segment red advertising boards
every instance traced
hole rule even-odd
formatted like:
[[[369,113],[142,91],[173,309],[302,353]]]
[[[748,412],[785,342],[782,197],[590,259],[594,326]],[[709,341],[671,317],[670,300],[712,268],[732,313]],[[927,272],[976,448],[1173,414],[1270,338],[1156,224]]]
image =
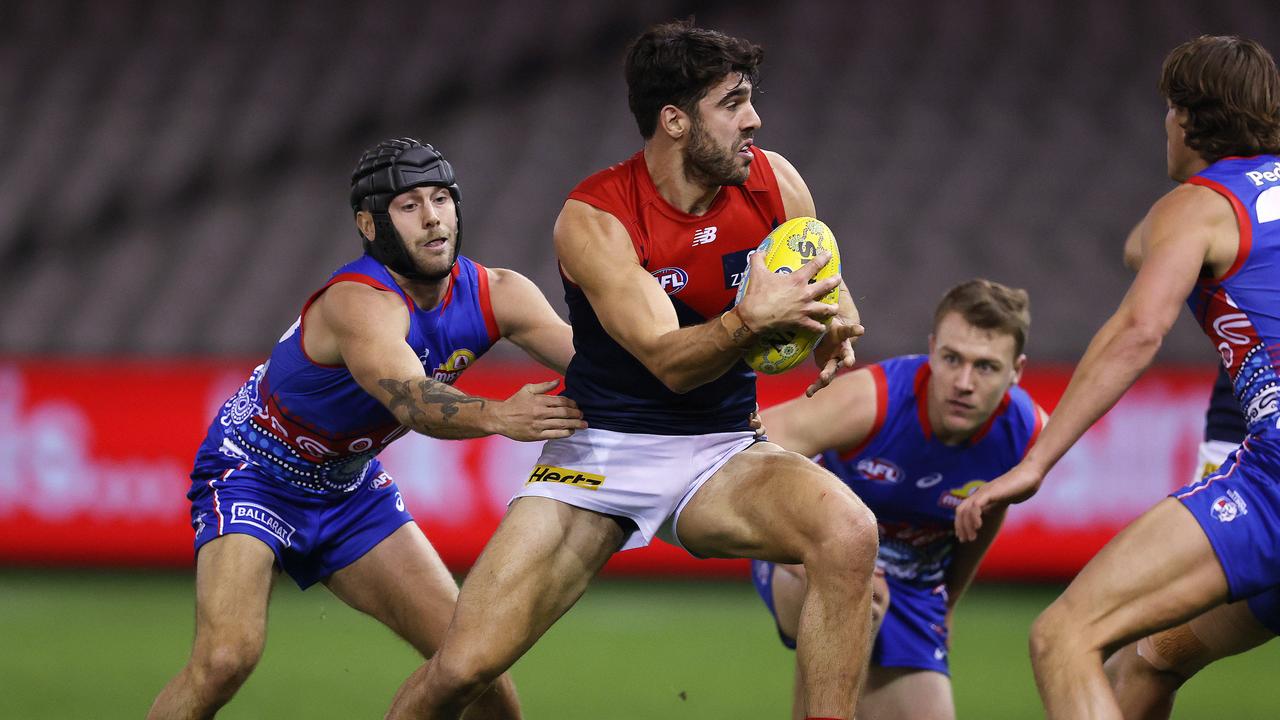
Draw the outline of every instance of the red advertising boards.
[[[141,566],[188,566],[192,561],[190,519],[185,495],[192,456],[217,406],[248,376],[253,364],[228,361],[136,361],[23,359],[0,361],[0,565]],[[1068,578],[1121,527],[1191,476],[1214,368],[1193,369],[1154,368],[1059,464],[1035,499],[1013,509],[983,569],[986,578]],[[381,456],[427,535],[452,568],[466,568],[478,553],[536,459],[540,446],[495,438],[450,442],[411,435],[396,442]],[[657,541],[651,548],[618,554],[606,572],[655,574],[738,575],[746,573],[741,561],[696,561],[672,547]],[[526,382],[550,379],[551,373],[535,365],[486,362],[469,369],[458,385],[473,393],[504,398]],[[1069,378],[1069,368],[1029,368],[1022,385],[1050,411]],[[760,380],[761,405],[766,406],[799,394],[811,378],[806,370]]]

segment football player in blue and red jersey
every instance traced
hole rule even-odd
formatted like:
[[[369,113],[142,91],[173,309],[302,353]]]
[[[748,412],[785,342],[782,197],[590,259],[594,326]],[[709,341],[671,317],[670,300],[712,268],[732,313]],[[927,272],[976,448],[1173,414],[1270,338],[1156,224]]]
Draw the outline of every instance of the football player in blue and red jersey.
[[[1267,594],[1219,606],[1189,621],[1128,644],[1107,658],[1104,669],[1125,718],[1149,720],[1165,720],[1171,716],[1176,692],[1194,675],[1217,659],[1249,650],[1274,638],[1277,634],[1258,621],[1252,609],[1280,599],[1280,589],[1273,589]],[[1204,434],[1197,451],[1197,461],[1191,481],[1193,485],[1214,476],[1249,434],[1229,374],[1220,364],[1206,411]],[[1141,223],[1130,234],[1125,246],[1125,265],[1135,271],[1141,266]]]
[[[1125,644],[1197,618],[1209,618],[1218,633],[1234,626],[1231,643],[1190,633],[1176,641],[1198,641],[1203,649],[1164,642],[1145,644],[1154,666],[1191,662],[1183,651],[1206,661],[1234,650],[1234,641],[1280,631],[1280,429],[1280,132],[1280,80],[1272,56],[1257,43],[1239,38],[1203,36],[1176,47],[1165,60],[1159,89],[1169,105],[1165,119],[1167,171],[1180,184],[1155,203],[1139,226],[1140,268],[1120,307],[1093,338],[1039,442],[1016,468],[979,489],[957,510],[956,533],[966,542],[977,537],[988,513],[1033,496],[1051,467],[1149,366],[1184,302],[1219,353],[1244,415],[1248,435],[1218,471],[1177,491],[1137,519],[1102,549],[1031,628],[1031,653],[1038,686],[1050,718],[1120,718],[1124,712],[1103,670],[1103,659]]]
[[[549,395],[558,381],[527,385],[505,401],[470,396],[450,386],[461,372],[504,336],[554,371],[563,372],[573,354],[571,332],[532,283],[514,271],[486,268],[459,254],[461,235],[460,194],[451,165],[432,147],[404,137],[385,141],[363,154],[352,177],[351,204],[366,254],[339,269],[304,305],[298,320],[279,340],[269,358],[221,408],[197,454],[189,493],[196,552],[196,631],[190,660],[157,697],[149,718],[210,718],[242,685],[263,653],[269,596],[277,570],[288,573],[302,589],[321,581],[342,601],[382,622],[428,658],[437,649],[452,614],[458,586],[405,507],[403,497],[376,457],[387,444],[411,431],[447,439],[499,434],[525,441],[565,437],[586,426],[571,399]],[[504,675],[477,701],[486,718],[520,717],[513,684]]]
[[[753,144],[760,120],[751,99],[761,50],[747,41],[679,22],[653,27],[631,44],[625,68],[630,104],[645,144],[632,158],[587,178],[571,192],[553,231],[577,352],[567,374],[565,394],[578,402],[590,427],[568,439],[551,441],[463,586],[455,617],[439,653],[404,684],[389,717],[457,718],[470,701],[527,650],[580,596],[588,582],[615,551],[647,545],[657,535],[699,557],[753,557],[806,565],[810,580],[798,635],[800,663],[806,667],[804,704],[810,717],[850,718],[868,647],[876,535],[873,516],[846,486],[807,459],[756,439],[749,423],[755,404],[754,375],[742,358],[763,332],[828,330],[815,355],[822,370],[810,390],[816,392],[853,359],[852,339],[862,331],[846,290],[838,308],[816,301],[841,283],[838,276],[808,283],[831,256],[822,254],[793,274],[770,274],[755,249],[771,230],[790,218],[814,215],[813,199],[798,172],[785,159]],[[736,307],[735,291],[750,263],[752,279]]]
[[[1002,518],[992,517],[976,542],[958,544],[953,528],[955,507],[985,479],[1002,474],[1022,459],[1043,425],[1044,413],[1017,383],[1025,365],[1024,347],[1031,322],[1027,292],[977,278],[950,289],[936,308],[928,355],[899,356],[838,377],[823,393],[786,402],[761,413],[770,441],[816,460],[847,484],[875,513],[879,527],[877,611],[882,618],[873,646],[866,683],[858,705],[858,717],[938,720],[955,717],[948,666],[951,615],[996,534]],[[760,595],[773,614],[783,643],[793,648],[807,578],[803,566],[752,561],[752,578]],[[803,684],[803,670],[797,666],[797,687]],[[792,717],[804,717],[797,706]]]

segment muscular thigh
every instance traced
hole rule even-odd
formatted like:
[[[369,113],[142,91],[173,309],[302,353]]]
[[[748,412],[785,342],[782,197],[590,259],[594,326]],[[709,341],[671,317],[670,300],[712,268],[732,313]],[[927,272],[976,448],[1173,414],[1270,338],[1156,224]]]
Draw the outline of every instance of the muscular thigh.
[[[233,533],[205,543],[197,554],[197,641],[230,636],[260,639],[265,630],[267,606],[276,573],[275,556],[271,548],[253,536]]]
[[[426,656],[434,652],[443,636],[451,617],[458,592],[456,583],[441,559],[417,525],[411,522],[402,526],[353,563],[335,573],[325,582],[331,591],[349,605],[373,617],[386,625]]]
[[[441,651],[442,655],[466,655],[476,659],[477,666],[505,669],[530,647],[534,641],[580,597],[590,579],[620,546],[629,529],[616,518],[542,497],[524,497],[516,499],[469,573],[461,589],[453,623]]]
[[[869,513],[849,488],[827,471],[800,455],[786,451],[770,443],[757,443],[731,459],[701,487],[681,512],[676,527],[681,544],[696,554],[709,557],[747,557],[792,564],[803,562],[801,552],[806,540],[838,518],[859,512]]]
[[[1208,540],[1196,521],[1176,500],[1166,498],[1125,529],[1096,555],[1071,584],[1055,606],[1077,618],[1101,648],[1114,648],[1151,632],[1183,622],[1227,599],[1226,577]]]

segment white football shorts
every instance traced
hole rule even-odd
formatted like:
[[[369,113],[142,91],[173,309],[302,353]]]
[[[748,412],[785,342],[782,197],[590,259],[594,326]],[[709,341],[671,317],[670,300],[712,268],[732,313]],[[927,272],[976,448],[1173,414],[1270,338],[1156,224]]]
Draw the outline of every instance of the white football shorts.
[[[637,528],[624,539],[622,550],[648,546],[655,536],[681,548],[675,529],[680,513],[702,485],[732,457],[757,442],[754,433],[747,431],[686,436],[624,433],[588,428],[566,438],[547,441],[540,456],[523,489],[513,497],[547,497],[576,507],[631,519]]]
[[[1229,455],[1238,448],[1239,444],[1216,440],[1208,440],[1200,443],[1198,450],[1197,464],[1194,470],[1192,479],[1190,484],[1194,484],[1216,473],[1220,466],[1224,464]]]

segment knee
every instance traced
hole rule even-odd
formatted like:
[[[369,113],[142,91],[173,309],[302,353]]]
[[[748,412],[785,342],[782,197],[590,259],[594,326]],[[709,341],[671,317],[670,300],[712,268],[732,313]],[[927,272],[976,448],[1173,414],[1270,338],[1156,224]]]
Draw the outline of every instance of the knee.
[[[1073,654],[1079,651],[1089,649],[1090,644],[1085,629],[1068,603],[1059,598],[1041,613],[1033,623],[1029,635],[1029,648],[1033,665],[1042,664],[1052,658],[1064,654]]]
[[[198,683],[206,688],[211,694],[218,695],[232,693],[240,687],[256,667],[262,653],[262,642],[257,639],[221,639],[210,643],[193,654],[192,661],[193,673]]]
[[[815,524],[811,532],[806,535],[806,546],[802,550],[806,570],[820,572],[835,570],[845,570],[860,576],[870,576],[874,568],[878,545],[878,532],[875,517],[867,507],[851,493],[833,493],[834,497],[824,497],[823,505],[815,515]]]
[[[439,690],[445,696],[467,702],[479,698],[502,674],[502,669],[484,661],[479,654],[467,652],[451,652],[443,651],[436,654],[430,662],[428,684]]]

